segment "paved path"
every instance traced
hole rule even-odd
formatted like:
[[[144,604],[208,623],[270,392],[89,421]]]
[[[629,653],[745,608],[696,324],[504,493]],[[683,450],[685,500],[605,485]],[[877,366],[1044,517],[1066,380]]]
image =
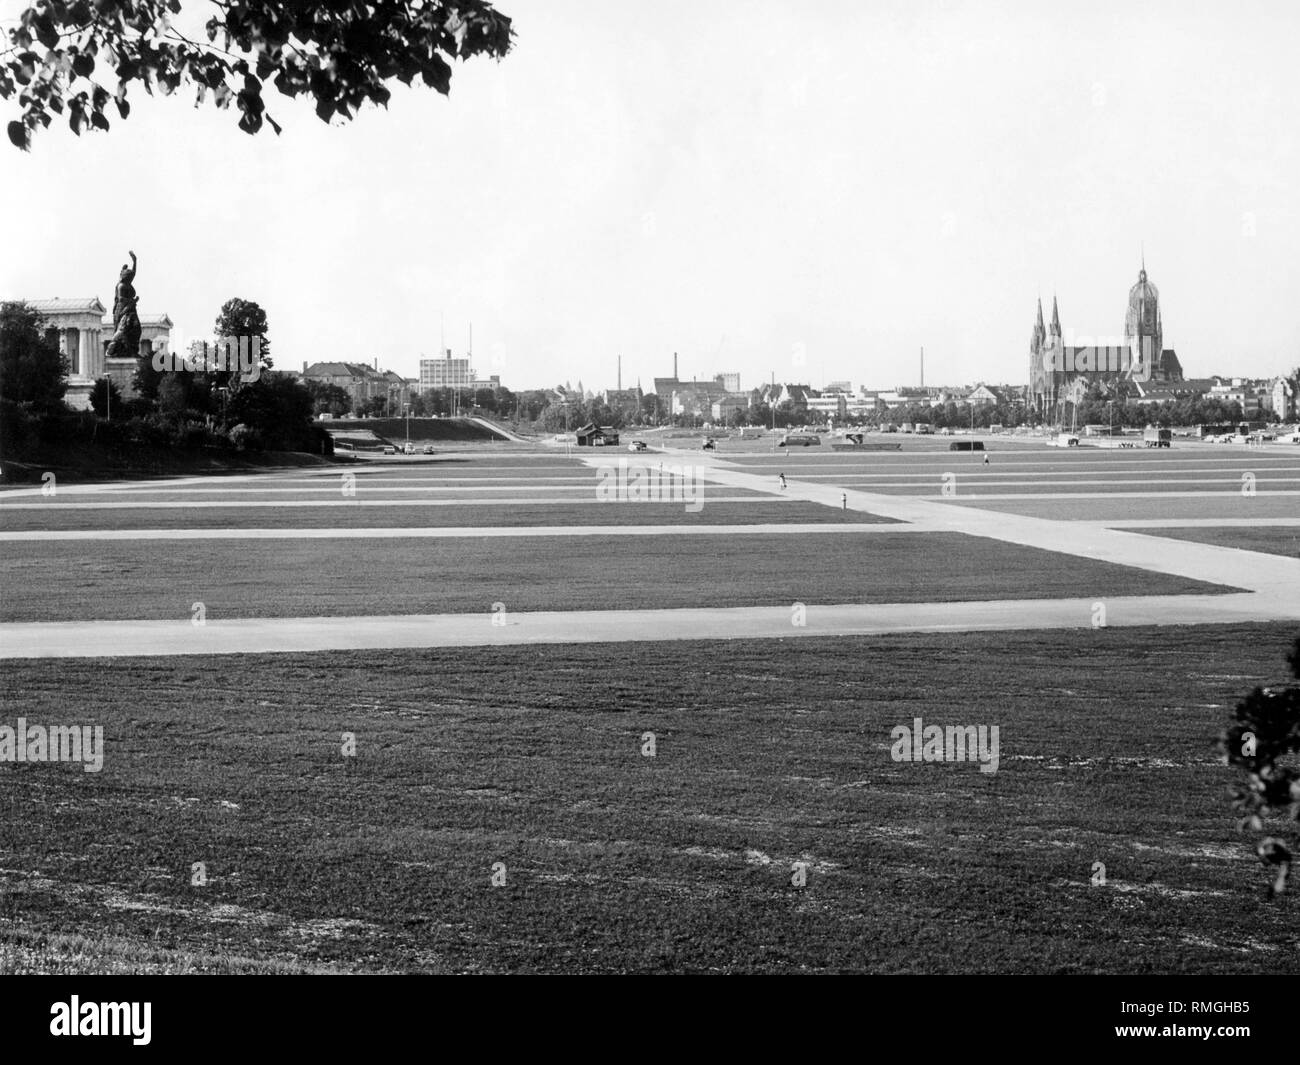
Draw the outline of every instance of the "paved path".
[[[198,654],[249,654],[590,642],[681,641],[849,636],[900,633],[1018,630],[1084,630],[1061,640],[1085,640],[1095,624],[1098,600],[1063,599],[944,603],[806,606],[803,626],[794,624],[794,606],[742,608],[505,613],[497,626],[487,613],[209,621],[200,627],[186,621],[103,621],[6,624],[0,627],[0,659],[134,657]],[[1265,604],[1254,594],[1117,597],[1104,600],[1106,627],[1297,620],[1300,608]]]

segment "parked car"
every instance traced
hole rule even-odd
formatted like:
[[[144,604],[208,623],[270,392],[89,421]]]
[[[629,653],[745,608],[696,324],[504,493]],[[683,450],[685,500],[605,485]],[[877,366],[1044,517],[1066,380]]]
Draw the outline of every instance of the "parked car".
[[[384,446],[383,450],[383,454],[387,456],[388,455],[396,455],[396,449],[392,444]]]
[[[413,444],[409,442],[404,445],[403,453],[407,455],[415,455],[415,448]]]
[[[631,452],[642,452],[647,450],[647,444],[643,441],[637,440],[631,442],[628,446],[628,450]]]
[[[434,454],[434,450],[432,445],[425,445],[423,449],[423,454],[430,455]]]
[[[716,450],[716,441],[711,437],[709,437],[704,439],[701,446],[703,450]]]

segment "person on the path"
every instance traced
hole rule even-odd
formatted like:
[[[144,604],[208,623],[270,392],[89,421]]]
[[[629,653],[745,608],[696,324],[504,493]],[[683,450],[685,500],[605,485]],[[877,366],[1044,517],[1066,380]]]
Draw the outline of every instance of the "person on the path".
[[[983,460],[984,464],[988,465],[990,462],[989,455],[986,453]]]
[[[779,474],[780,485],[783,491],[787,486],[786,478],[783,472]]]

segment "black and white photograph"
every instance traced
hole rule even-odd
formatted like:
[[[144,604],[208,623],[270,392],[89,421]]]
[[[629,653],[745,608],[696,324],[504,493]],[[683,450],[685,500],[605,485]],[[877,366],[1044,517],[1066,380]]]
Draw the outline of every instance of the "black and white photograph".
[[[199,997],[180,976],[342,976],[345,996],[367,975],[866,975],[909,997],[937,976],[1081,976],[1095,1004],[1070,1006],[1100,1045],[1170,1039],[1255,1046],[1274,1024],[1251,991],[1300,967],[1300,300],[1300,7],[1277,0],[1040,5],[1021,0],[657,0],[0,0],[0,926],[0,976],[63,979],[29,1023],[42,1039],[148,1045],[167,1011],[90,979]]]

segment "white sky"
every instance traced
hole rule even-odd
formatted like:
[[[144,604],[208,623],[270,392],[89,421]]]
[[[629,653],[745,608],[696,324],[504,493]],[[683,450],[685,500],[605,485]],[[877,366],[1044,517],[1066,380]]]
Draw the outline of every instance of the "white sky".
[[[518,32],[511,56],[456,66],[450,98],[396,84],[389,111],[368,110],[353,124],[325,127],[306,104],[268,92],[268,108],[286,131],[249,137],[236,129],[237,111],[193,110],[189,92],[152,100],[133,87],[131,119],[79,140],[62,124],[38,136],[29,156],[0,144],[0,296],[98,296],[107,304],[128,247],[139,254],[141,313],[168,312],[185,338],[208,335],[221,302],[238,295],[266,307],[277,367],[328,358],[372,361],[414,377],[420,356],[437,353],[442,315],[448,344],[462,354],[473,322],[475,366],[515,389],[581,380],[587,388],[613,387],[620,352],[625,387],[670,373],[675,350],[683,377],[738,369],[745,388],[776,378],[818,384],[841,377],[876,387],[915,383],[923,344],[928,384],[1025,380],[1036,298],[1058,294],[1068,335],[1119,334],[1143,244],[1150,278],[1161,290],[1166,346],[1177,348],[1186,373],[1282,374],[1300,363],[1300,62],[1300,7],[1291,3],[1091,2],[1080,12],[1031,2],[974,4],[673,0],[638,5],[590,0],[499,0]],[[0,0],[0,18],[9,21],[23,4]]]

